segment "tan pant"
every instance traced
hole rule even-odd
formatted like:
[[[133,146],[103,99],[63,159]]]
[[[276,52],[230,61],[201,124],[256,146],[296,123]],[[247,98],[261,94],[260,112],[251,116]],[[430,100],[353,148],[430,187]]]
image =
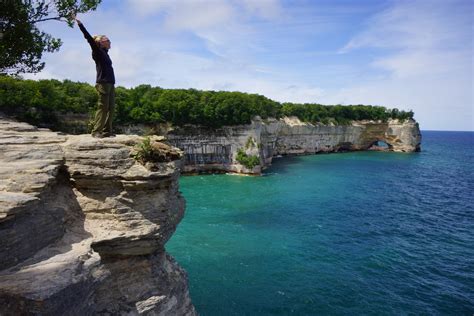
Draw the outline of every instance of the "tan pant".
[[[92,133],[112,133],[112,125],[113,115],[115,104],[115,91],[114,84],[108,83],[97,83],[95,87],[99,95],[98,106],[97,110],[95,114],[94,123]]]

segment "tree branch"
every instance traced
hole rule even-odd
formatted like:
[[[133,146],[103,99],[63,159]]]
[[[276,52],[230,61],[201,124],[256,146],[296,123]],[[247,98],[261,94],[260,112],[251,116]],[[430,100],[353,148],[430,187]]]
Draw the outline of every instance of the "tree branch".
[[[51,20],[56,20],[61,21],[61,18],[64,18],[60,16],[56,16],[58,17],[46,18],[37,20],[30,22],[34,24],[34,23],[46,21]]]

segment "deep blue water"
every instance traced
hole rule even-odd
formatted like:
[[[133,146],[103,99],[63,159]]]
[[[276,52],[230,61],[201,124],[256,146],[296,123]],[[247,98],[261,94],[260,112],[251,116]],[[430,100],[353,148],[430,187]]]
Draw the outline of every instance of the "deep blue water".
[[[436,315],[473,315],[474,311],[474,132],[444,132],[424,131],[421,153],[400,153],[362,152],[278,158],[262,178],[230,175],[190,176],[181,178],[181,189],[187,201],[186,215],[166,248],[188,272],[192,300],[201,315],[315,315],[338,314],[402,315],[411,314]]]

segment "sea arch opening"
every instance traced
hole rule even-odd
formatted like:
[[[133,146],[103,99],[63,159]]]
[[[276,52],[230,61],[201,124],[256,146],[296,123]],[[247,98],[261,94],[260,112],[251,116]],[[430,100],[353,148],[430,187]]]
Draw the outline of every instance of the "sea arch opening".
[[[381,151],[391,151],[393,150],[393,146],[385,140],[383,139],[377,139],[369,146],[368,150]]]

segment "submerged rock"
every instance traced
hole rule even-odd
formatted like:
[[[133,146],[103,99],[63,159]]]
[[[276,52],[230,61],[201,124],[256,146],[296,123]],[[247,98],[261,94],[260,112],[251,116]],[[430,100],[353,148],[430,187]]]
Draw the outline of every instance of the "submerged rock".
[[[185,202],[178,189],[179,169],[182,163],[182,153],[166,144],[155,145],[164,161],[153,163],[152,169],[134,160],[131,155],[136,145],[143,141],[143,137],[119,135],[113,138],[96,139],[88,135],[65,136],[6,119],[0,119],[0,315],[32,314],[77,315],[106,314],[115,315],[195,315],[196,313],[189,297],[186,272],[165,252],[164,245],[173,233],[184,214]]]

